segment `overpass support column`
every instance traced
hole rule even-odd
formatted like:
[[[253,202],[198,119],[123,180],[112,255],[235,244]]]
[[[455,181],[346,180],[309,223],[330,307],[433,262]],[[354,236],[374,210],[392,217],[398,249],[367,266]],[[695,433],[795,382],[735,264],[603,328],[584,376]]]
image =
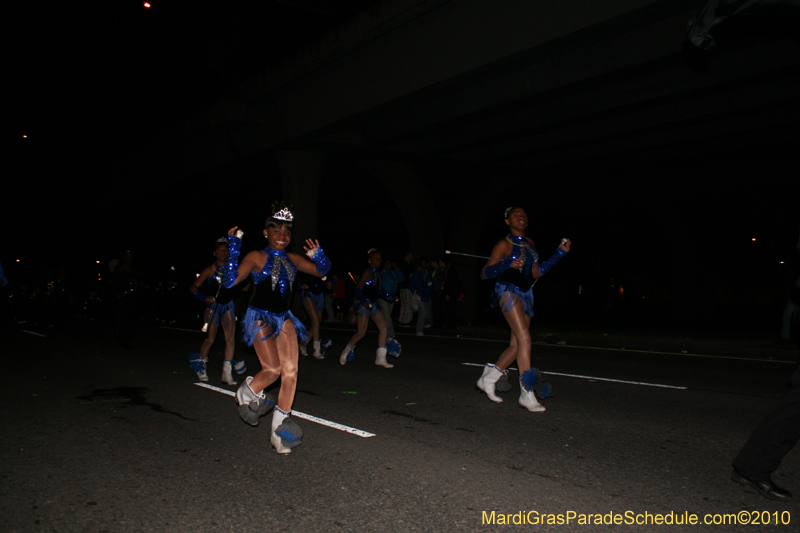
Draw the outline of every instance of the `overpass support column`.
[[[407,229],[413,252],[439,256],[444,253],[444,243],[441,220],[441,214],[434,202],[422,179],[417,173],[412,164],[403,162],[370,160],[361,162],[361,166],[372,174],[387,190],[399,209]]]

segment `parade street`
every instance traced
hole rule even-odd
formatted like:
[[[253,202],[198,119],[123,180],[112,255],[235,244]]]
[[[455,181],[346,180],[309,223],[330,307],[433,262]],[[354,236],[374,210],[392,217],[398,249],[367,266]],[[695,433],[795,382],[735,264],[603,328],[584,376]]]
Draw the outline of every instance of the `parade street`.
[[[484,363],[495,360],[507,343],[495,340],[428,334],[423,337],[397,334],[404,350],[392,370],[374,366],[377,334],[371,330],[357,348],[355,362],[340,366],[339,353],[353,331],[350,326],[322,329],[335,343],[324,360],[301,356],[294,417],[304,432],[302,444],[289,455],[277,455],[269,443],[269,416],[254,428],[239,420],[232,387],[221,383],[221,348],[217,345],[210,355],[208,388],[200,386],[186,359],[203,338],[197,328],[142,326],[131,350],[118,349],[110,329],[96,322],[56,331],[12,331],[3,336],[5,366],[0,394],[3,428],[0,440],[0,530],[6,532],[277,531],[730,531],[732,516],[751,522],[744,531],[797,531],[800,515],[797,504],[772,502],[730,481],[731,460],[762,417],[776,404],[788,382],[798,354],[787,347],[784,357],[765,358],[743,347],[734,354],[674,353],[655,344],[646,350],[579,346],[569,343],[534,343],[533,365],[541,370],[556,396],[543,401],[546,413],[532,413],[519,407],[517,373],[510,373],[513,390],[502,394],[503,403],[496,404],[474,389]],[[800,453],[790,452],[773,478],[778,485],[800,491]],[[244,352],[250,376],[261,368],[253,353]],[[655,516],[671,525],[654,526]]]

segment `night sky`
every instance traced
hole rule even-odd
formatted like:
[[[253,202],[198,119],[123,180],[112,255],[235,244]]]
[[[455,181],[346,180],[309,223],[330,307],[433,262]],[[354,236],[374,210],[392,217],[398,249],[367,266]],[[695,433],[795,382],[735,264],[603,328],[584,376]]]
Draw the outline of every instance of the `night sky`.
[[[23,272],[13,261],[20,259],[42,275],[55,264],[67,264],[81,276],[131,248],[161,275],[176,265],[179,277],[188,276],[210,260],[211,243],[234,223],[246,228],[248,238],[256,239],[268,212],[268,202],[280,199],[280,179],[276,160],[252,158],[156,189],[143,189],[133,178],[109,175],[110,164],[121,154],[149,144],[158,134],[254,73],[260,66],[276,61],[372,2],[337,0],[334,12],[327,2],[299,1],[295,2],[155,2],[149,10],[138,1],[14,4],[10,55],[12,96],[6,103],[12,114],[4,129],[9,155],[2,196],[6,207],[1,230],[6,244],[0,260],[11,275]],[[529,184],[532,236],[549,251],[563,235],[574,239],[575,251],[558,276],[561,283],[598,288],[610,278],[648,279],[648,287],[671,286],[677,268],[715,273],[698,277],[698,286],[711,291],[709,279],[724,279],[724,289],[781,291],[797,264],[796,244],[800,222],[800,178],[778,178],[797,140],[752,151],[715,154],[713,159],[668,162],[673,171],[624,165],[595,175],[570,175]],[[390,201],[381,207],[382,218],[362,211],[360,192],[383,193],[370,177],[331,163],[322,193],[321,219],[338,221],[321,228],[319,238],[347,269],[358,268],[360,254],[373,245],[396,257],[409,247],[408,235],[396,230],[400,212]],[[267,200],[245,193],[211,211],[228,175],[270,183],[276,197]],[[681,246],[682,258],[670,257],[666,242],[676,224],[696,240]],[[443,214],[458,207],[458,191],[432,187]],[[707,167],[708,182],[681,181],[682,166]],[[477,238],[487,252],[503,231],[501,218],[495,227],[487,227]],[[718,261],[693,259],[692,250],[713,248]],[[445,236],[459,230],[444,224]],[[486,209],[502,211],[503,201]]]
[[[327,2],[313,0],[250,2],[172,1],[152,2],[151,9],[134,0],[114,2],[93,1],[78,3],[51,2],[14,4],[8,20],[13,21],[11,37],[11,116],[4,128],[10,159],[3,192],[7,210],[1,230],[6,241],[14,242],[13,250],[2,253],[3,265],[25,256],[32,262],[52,262],[52,255],[93,263],[96,255],[105,260],[125,248],[157,249],[168,226],[181,228],[184,241],[189,219],[197,222],[190,246],[203,246],[226,229],[207,228],[205,205],[218,195],[217,176],[201,176],[157,190],[143,189],[133,178],[110,175],[108,168],[122,155],[148,145],[164,131],[267,65],[290,53],[371,2],[366,0]],[[223,206],[220,218],[227,223],[250,209],[246,200]],[[258,219],[265,218],[266,209],[260,205]]]

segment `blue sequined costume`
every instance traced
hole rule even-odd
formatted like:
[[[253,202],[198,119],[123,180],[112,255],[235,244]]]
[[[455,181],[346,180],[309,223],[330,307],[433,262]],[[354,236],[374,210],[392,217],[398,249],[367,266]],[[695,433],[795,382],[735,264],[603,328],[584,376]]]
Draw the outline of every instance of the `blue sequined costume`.
[[[207,294],[216,294],[216,298],[214,303],[208,306],[212,311],[212,315],[209,323],[214,326],[218,326],[222,324],[226,326],[230,323],[231,316],[235,316],[234,301],[234,290],[218,286],[222,283],[224,272],[224,267],[216,265],[214,276],[209,278],[206,282],[208,286]]]
[[[287,318],[293,322],[299,340],[307,340],[307,331],[302,322],[293,315],[289,309],[291,304],[292,289],[297,270],[284,251],[278,251],[266,248],[267,260],[262,271],[251,274],[255,286],[253,295],[243,321],[243,340],[250,346],[256,341],[265,340],[270,337],[279,335]],[[229,288],[234,285],[238,276],[238,265],[241,246],[241,239],[230,235],[228,261],[225,266],[224,287]],[[318,272],[325,275],[330,269],[330,262],[320,248],[311,260],[316,263]]]
[[[321,311],[324,309],[325,296],[324,295],[324,287],[321,281],[316,277],[305,274],[300,275],[301,280],[298,280],[298,285],[305,285],[307,288],[300,289],[301,301],[303,301],[307,298],[310,298],[315,306]]]
[[[518,237],[509,234],[507,238],[512,244],[512,253],[505,261],[507,265],[505,269],[497,275],[497,280],[492,298],[492,307],[499,307],[505,297],[504,311],[509,311],[516,303],[518,299],[522,301],[526,315],[530,317],[534,316],[533,306],[534,302],[532,287],[533,283],[533,269],[539,257],[538,252],[525,237]],[[510,264],[514,262],[519,256],[524,256],[525,260],[522,271],[510,268]]]
[[[492,307],[499,307],[506,298],[503,309],[506,313],[515,305],[518,299],[522,301],[526,315],[530,317],[534,316],[533,306],[534,302],[532,288],[533,282],[533,269],[538,261],[539,257],[538,253],[527,238],[509,235],[505,238],[513,245],[511,255],[499,262],[484,269],[484,276],[488,279],[496,277],[497,281],[492,298]],[[559,261],[566,255],[567,251],[559,247],[551,257],[539,265],[539,275],[544,275]],[[511,264],[520,256],[524,256],[525,261],[522,270],[511,268]]]
[[[381,313],[381,309],[378,303],[379,298],[392,302],[394,301],[393,297],[383,290],[381,284],[381,277],[376,269],[371,269],[371,277],[365,284],[363,288],[356,286],[355,294],[358,304],[356,311],[359,316],[364,316],[368,315],[372,317],[376,316]]]

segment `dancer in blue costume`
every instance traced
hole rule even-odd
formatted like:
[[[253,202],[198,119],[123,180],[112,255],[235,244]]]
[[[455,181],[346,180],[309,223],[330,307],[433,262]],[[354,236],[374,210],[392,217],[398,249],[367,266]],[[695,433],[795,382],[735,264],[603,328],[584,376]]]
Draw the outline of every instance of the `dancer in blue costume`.
[[[387,340],[387,329],[385,320],[377,299],[381,298],[391,301],[398,301],[399,297],[393,297],[381,289],[381,277],[379,271],[382,261],[382,253],[372,248],[368,253],[368,267],[362,274],[357,284],[355,292],[358,330],[345,347],[340,357],[340,364],[344,365],[349,361],[355,361],[355,345],[365,336],[370,318],[374,321],[379,331],[379,346],[376,352],[375,365],[387,368],[395,367],[387,362],[387,353],[397,358],[401,351],[401,345],[393,338]]]
[[[298,276],[298,288],[300,289],[302,305],[308,316],[310,321],[310,327],[308,328],[309,338],[299,344],[300,353],[304,356],[308,355],[307,345],[310,340],[313,350],[312,354],[315,359],[324,359],[324,355],[333,342],[329,339],[320,340],[320,327],[322,312],[325,303],[324,282],[313,277],[302,273]]]
[[[208,378],[206,370],[208,359],[208,355],[216,339],[219,327],[222,326],[225,342],[222,381],[229,385],[237,385],[232,376],[234,369],[239,375],[246,371],[246,366],[243,359],[234,360],[235,338],[236,323],[235,318],[234,301],[237,296],[234,289],[226,289],[221,286],[228,255],[228,240],[225,236],[217,240],[213,254],[216,262],[202,271],[190,288],[193,296],[208,306],[206,312],[211,314],[206,323],[208,335],[201,346],[200,352],[191,354],[189,358],[191,367],[197,374],[200,381],[207,382]],[[205,285],[205,293],[199,290]]]
[[[255,377],[248,377],[236,393],[240,417],[250,425],[257,425],[260,417],[268,413],[276,403],[263,392],[280,377],[281,385],[272,420],[271,443],[279,454],[287,454],[300,443],[303,431],[289,418],[296,390],[298,367],[298,337],[303,340],[308,336],[305,327],[290,311],[293,284],[298,270],[319,277],[328,273],[331,266],[318,241],[307,239],[304,249],[311,260],[297,254],[285,251],[291,241],[292,215],[287,206],[280,204],[273,207],[273,215],[268,219],[263,233],[269,245],[263,250],[250,252],[239,262],[242,235],[237,226],[228,231],[229,246],[228,261],[225,269],[224,286],[229,289],[251,275],[256,286],[243,322],[244,341],[255,349],[262,369]]]
[[[533,282],[548,272],[570,249],[571,241],[565,238],[554,254],[546,261],[539,263],[539,257],[532,240],[524,235],[529,222],[525,210],[520,207],[506,208],[505,221],[511,233],[496,244],[482,272],[482,279],[497,278],[493,301],[495,306],[500,307],[511,329],[510,346],[502,353],[495,366],[487,363],[476,386],[492,400],[499,403],[503,401],[495,393],[495,385],[500,378],[507,374],[508,368],[516,359],[520,377],[521,394],[519,400],[520,405],[533,412],[542,412],[546,409],[536,400],[535,387],[541,383],[539,373],[531,367],[531,337],[529,329],[533,310]],[[549,396],[549,387],[545,386],[539,394],[543,397]]]

